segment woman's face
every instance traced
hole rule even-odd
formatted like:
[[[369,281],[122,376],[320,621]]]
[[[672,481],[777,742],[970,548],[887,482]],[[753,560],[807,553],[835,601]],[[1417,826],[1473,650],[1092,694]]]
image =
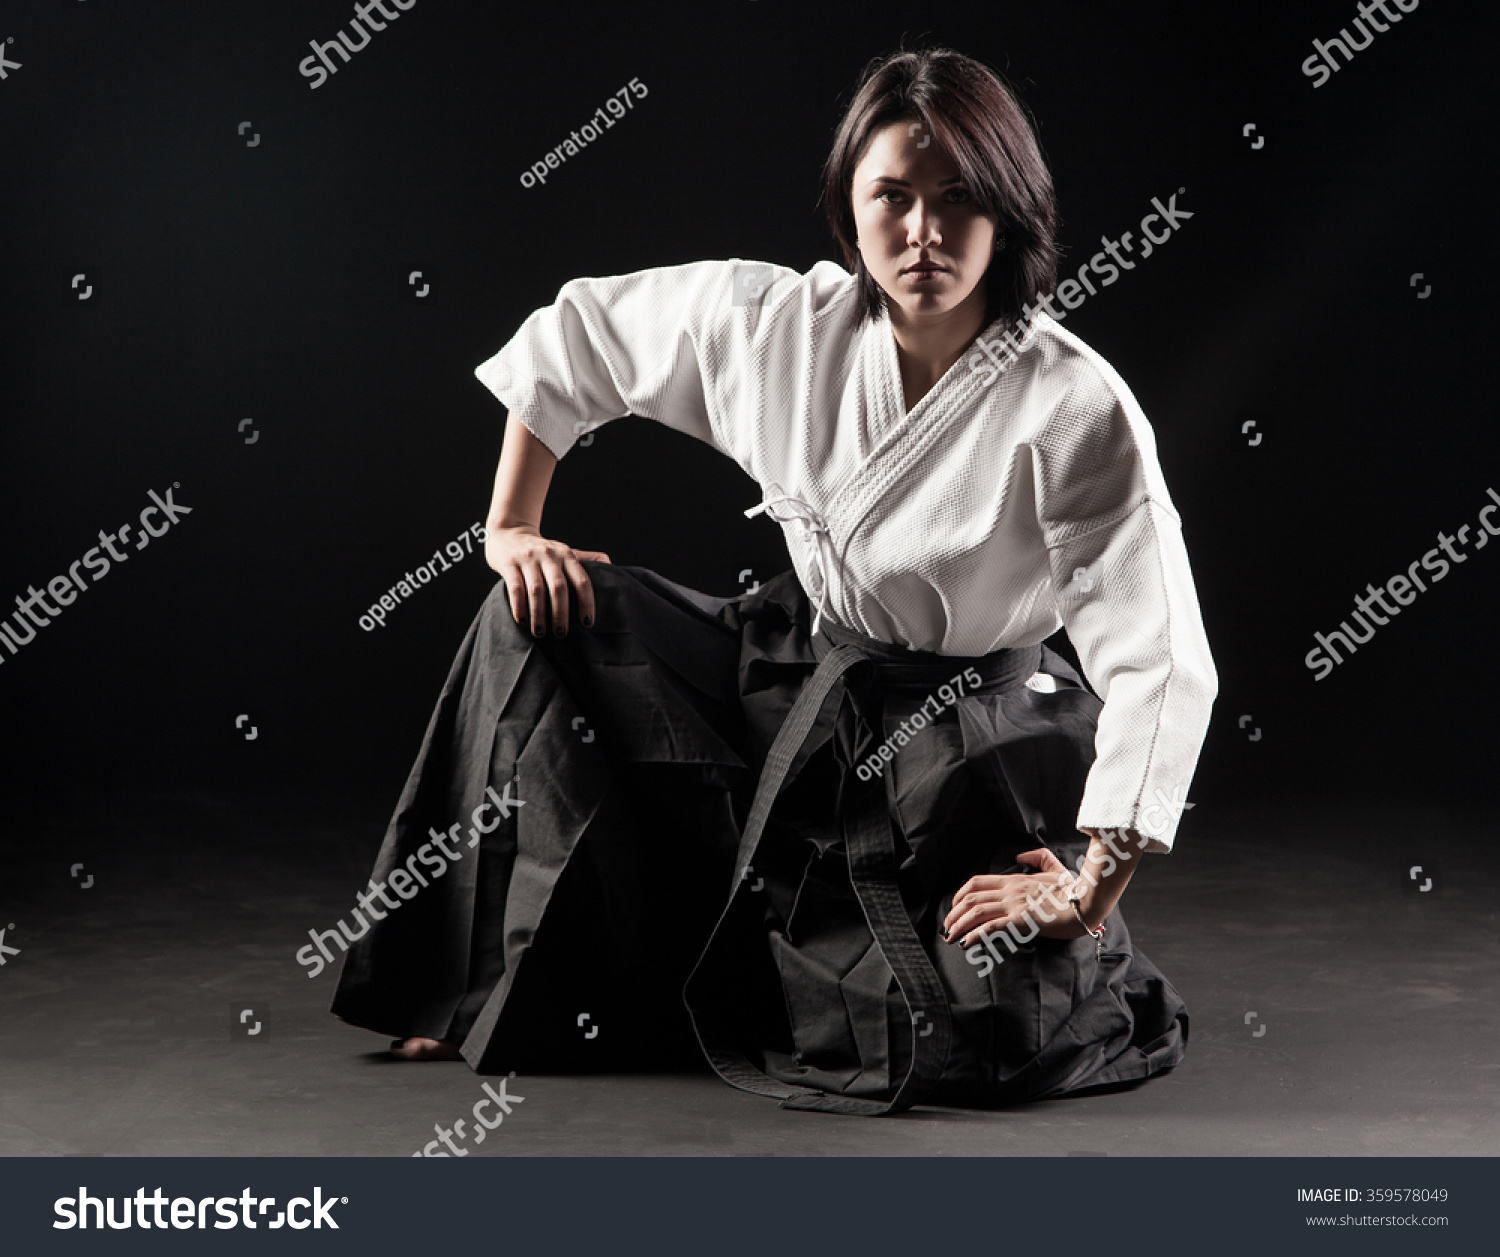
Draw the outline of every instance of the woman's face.
[[[856,167],[851,190],[858,246],[867,269],[891,300],[893,320],[934,321],[976,305],[982,314],[985,296],[981,283],[993,256],[998,224],[997,216],[981,212],[952,159],[932,142],[932,135],[922,122],[896,122],[875,133]]]

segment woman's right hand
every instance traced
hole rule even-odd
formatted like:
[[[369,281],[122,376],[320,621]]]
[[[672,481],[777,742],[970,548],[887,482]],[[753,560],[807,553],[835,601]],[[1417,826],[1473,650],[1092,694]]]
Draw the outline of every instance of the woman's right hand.
[[[520,525],[487,529],[485,552],[487,564],[504,578],[513,614],[518,624],[529,627],[536,638],[546,634],[550,623],[556,636],[566,635],[572,605],[576,605],[582,626],[591,627],[595,617],[594,590],[581,560],[611,562],[605,553],[577,549],[542,537],[534,526]]]

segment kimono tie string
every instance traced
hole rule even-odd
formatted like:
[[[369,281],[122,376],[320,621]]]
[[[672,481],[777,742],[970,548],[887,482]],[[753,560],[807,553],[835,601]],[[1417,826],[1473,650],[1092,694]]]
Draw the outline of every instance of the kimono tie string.
[[[779,524],[796,523],[802,525],[815,542],[809,563],[810,575],[815,577],[817,588],[812,593],[817,605],[810,632],[816,636],[826,609],[826,601],[829,590],[828,574],[832,566],[825,557],[832,553],[834,563],[841,565],[841,560],[834,549],[828,525],[820,513],[806,500],[784,492],[778,484],[772,483],[766,486],[764,499],[759,505],[743,512],[748,519],[763,511]]]

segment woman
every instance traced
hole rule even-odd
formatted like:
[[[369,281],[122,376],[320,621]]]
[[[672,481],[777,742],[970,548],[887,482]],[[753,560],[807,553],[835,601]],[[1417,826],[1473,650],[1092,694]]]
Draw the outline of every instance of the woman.
[[[897,54],[869,68],[842,122],[825,170],[825,208],[852,274],[825,261],[803,274],[765,264],[706,262],[571,283],[475,373],[511,411],[487,526],[486,557],[502,578],[465,639],[377,863],[373,885],[427,862],[444,869],[351,947],[333,1010],[348,1021],[402,1036],[391,1049],[403,1059],[464,1058],[481,1071],[679,1064],[701,1049],[725,1081],[801,1108],[883,1114],[926,1100],[983,1106],[1142,1079],[1182,1059],[1188,1019],[1178,994],[1132,944],[1116,906],[1144,851],[1169,851],[1217,686],[1179,529],[1141,409],[1110,366],[1040,308],[1056,281],[1052,182],[1021,108],[995,75],[969,58],[939,50]],[[542,536],[542,508],[554,466],[583,432],[631,412],[707,440],[763,486],[762,510],[782,524],[796,569],[737,599],[716,599]],[[1043,640],[1064,623],[1099,699]]]

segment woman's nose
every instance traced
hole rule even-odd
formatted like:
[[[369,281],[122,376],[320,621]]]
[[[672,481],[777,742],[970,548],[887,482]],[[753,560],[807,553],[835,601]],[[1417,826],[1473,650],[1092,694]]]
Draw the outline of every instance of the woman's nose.
[[[914,246],[918,247],[928,244],[940,243],[942,238],[940,225],[937,215],[929,212],[919,204],[914,209],[908,220],[908,232],[909,242]]]

